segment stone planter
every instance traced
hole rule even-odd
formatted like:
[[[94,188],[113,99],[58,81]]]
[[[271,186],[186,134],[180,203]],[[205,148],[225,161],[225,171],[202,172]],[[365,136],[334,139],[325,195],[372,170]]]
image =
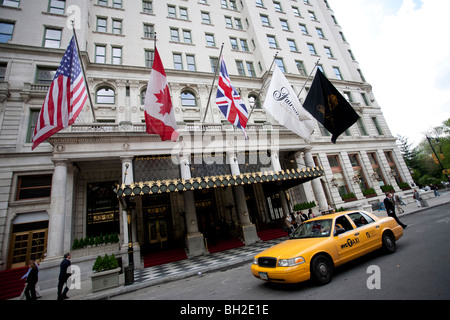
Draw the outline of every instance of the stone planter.
[[[92,273],[91,277],[92,285],[92,292],[96,292],[100,291],[105,290],[119,286],[119,274],[121,270],[120,266],[119,268],[114,269],[100,272],[96,272]]]

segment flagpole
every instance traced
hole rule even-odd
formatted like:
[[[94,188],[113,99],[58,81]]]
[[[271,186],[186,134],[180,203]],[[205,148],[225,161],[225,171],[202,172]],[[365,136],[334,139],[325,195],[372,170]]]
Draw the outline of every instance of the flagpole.
[[[211,87],[208,100],[206,109],[204,115],[202,123],[204,123],[206,118],[206,117],[209,107],[211,97],[213,88],[215,83],[215,80],[217,75],[217,71],[220,70],[220,66],[221,58],[223,50],[224,43],[222,43],[220,52],[217,65],[215,71],[212,84]]]
[[[75,40],[77,48],[79,60],[80,60],[81,67],[86,85],[87,92],[91,106],[91,110],[93,117],[94,123],[97,122],[94,110],[94,105],[92,102],[92,98],[90,92],[89,87],[86,76],[83,61],[81,57],[81,55],[77,38],[75,30],[74,20],[72,20],[72,27]]]
[[[307,82],[308,82],[319,63],[320,61],[320,57],[315,64],[314,68],[313,69],[306,80],[304,84],[297,97],[300,101],[300,96],[306,86]]]
[[[274,57],[270,67],[263,81],[263,83],[256,99],[255,102],[254,106],[250,112],[247,122],[249,122],[251,116],[255,107],[258,102],[262,91],[264,87],[268,77],[271,71],[278,54],[278,51],[277,51]]]

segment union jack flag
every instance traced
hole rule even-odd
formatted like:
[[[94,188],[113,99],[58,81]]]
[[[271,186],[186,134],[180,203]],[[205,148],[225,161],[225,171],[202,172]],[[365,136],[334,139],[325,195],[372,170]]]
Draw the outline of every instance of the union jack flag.
[[[32,140],[32,150],[55,133],[73,124],[83,108],[88,97],[74,36],[71,41],[66,51],[54,77],[40,112],[35,128]]]
[[[216,98],[216,103],[219,108],[229,122],[238,128],[242,130],[246,140],[247,136],[245,130],[247,123],[249,114],[245,105],[240,96],[231,84],[226,67],[222,56],[219,80],[217,93]]]

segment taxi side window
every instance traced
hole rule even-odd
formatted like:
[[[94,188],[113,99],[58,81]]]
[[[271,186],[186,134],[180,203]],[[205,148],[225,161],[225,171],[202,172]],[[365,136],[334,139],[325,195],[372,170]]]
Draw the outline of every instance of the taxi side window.
[[[355,213],[349,214],[349,216],[358,228],[359,227],[375,222],[374,221],[370,216],[369,216],[365,214],[357,212],[358,213]]]
[[[342,228],[346,231],[345,232],[352,230],[353,228],[350,222],[347,218],[346,216],[341,216],[336,219],[335,226],[337,228]]]

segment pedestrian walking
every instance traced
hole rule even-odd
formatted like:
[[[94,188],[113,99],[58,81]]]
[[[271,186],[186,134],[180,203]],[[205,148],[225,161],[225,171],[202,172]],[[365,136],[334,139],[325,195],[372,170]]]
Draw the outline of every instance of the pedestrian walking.
[[[436,185],[431,185],[431,188],[434,192],[435,197],[441,196],[440,195],[438,191],[438,187],[437,189]]]
[[[71,257],[70,253],[66,253],[65,255],[64,253],[64,258],[60,265],[60,271],[58,279],[57,298],[59,300],[69,299],[68,298],[67,294],[69,290],[69,289],[66,282],[71,275],[71,274],[67,272],[67,270],[71,264],[71,263],[70,259]],[[63,292],[63,286],[65,285],[66,286]]]
[[[19,298],[19,300],[23,300],[26,299],[25,290],[26,290],[28,285],[26,281],[25,283],[25,286]],[[35,288],[36,298],[41,298],[40,289],[38,285],[36,283]],[[21,278],[21,280],[25,279],[26,280],[32,269],[32,267],[30,266],[26,274],[24,274]],[[31,259],[31,261],[35,262],[36,267],[38,272],[39,272],[39,265],[35,260]]]
[[[35,287],[38,281],[38,269],[36,263],[32,260],[31,259],[29,263],[30,269],[27,276],[26,282],[27,286],[26,285],[25,292],[26,300],[36,300],[36,292]]]
[[[386,197],[383,202],[387,212],[388,216],[389,216],[395,219],[398,224],[404,229],[408,226],[406,225],[405,225],[400,221],[396,215],[395,210],[395,204],[391,193],[386,193]]]
[[[395,195],[394,199],[395,205],[399,213],[404,213],[404,211],[402,207],[403,200],[402,202],[401,198],[397,195]]]

